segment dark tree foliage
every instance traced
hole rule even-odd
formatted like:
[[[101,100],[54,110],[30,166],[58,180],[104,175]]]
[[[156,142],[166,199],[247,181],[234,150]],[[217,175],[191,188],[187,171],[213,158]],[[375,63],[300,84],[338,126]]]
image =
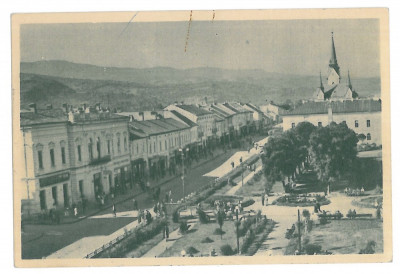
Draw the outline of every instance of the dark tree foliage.
[[[351,171],[357,159],[357,145],[358,139],[356,134],[353,130],[349,129],[345,123],[336,124],[332,122],[329,126],[317,128],[310,136],[310,146],[309,151],[314,169],[317,173],[318,177],[322,182],[327,184],[338,178],[343,174],[345,174]]]

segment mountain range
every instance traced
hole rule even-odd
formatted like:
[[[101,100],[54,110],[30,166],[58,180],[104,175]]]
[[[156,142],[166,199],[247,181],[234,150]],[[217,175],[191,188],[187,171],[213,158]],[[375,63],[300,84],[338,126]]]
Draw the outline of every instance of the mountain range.
[[[319,84],[319,76],[290,75],[266,72],[258,69],[240,70],[232,70],[217,68],[205,67],[189,69],[178,69],[167,67],[143,68],[130,68],[104,67],[53,60],[53,61],[22,62],[20,68],[21,106],[24,107],[28,104],[34,102],[40,105],[51,104],[56,107],[60,106],[64,103],[75,105],[83,103],[93,104],[99,102],[122,111],[145,110],[158,109],[174,102],[206,97],[210,100],[219,102],[233,100],[244,102],[251,102],[259,105],[265,103],[265,100],[272,100],[276,102],[295,101],[303,99],[309,99]],[[365,97],[380,94],[380,78],[352,78],[352,84],[360,96]]]

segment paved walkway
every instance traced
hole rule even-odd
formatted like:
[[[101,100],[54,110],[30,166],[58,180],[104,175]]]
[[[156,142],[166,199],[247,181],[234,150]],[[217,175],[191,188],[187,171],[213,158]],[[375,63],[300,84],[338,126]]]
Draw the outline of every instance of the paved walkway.
[[[254,155],[259,154],[262,149],[261,145],[262,146],[267,142],[269,137],[267,137],[257,142],[259,145],[256,150],[255,146],[252,150],[251,148],[250,151],[241,151],[237,152],[233,155],[225,162],[217,168],[210,172],[202,176],[219,178],[223,176],[229,172],[230,171],[239,166],[240,166],[240,159],[242,158],[243,163],[245,161]],[[231,164],[233,161],[234,165],[233,169]]]

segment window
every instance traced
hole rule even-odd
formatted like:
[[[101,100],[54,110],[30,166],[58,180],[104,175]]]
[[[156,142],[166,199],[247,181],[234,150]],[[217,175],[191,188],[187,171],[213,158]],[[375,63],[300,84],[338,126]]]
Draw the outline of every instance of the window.
[[[293,128],[295,128],[295,123],[292,123],[291,126]]]
[[[110,156],[111,152],[111,141],[109,140],[107,140],[107,152]]]
[[[81,197],[84,196],[84,189],[83,180],[79,180],[79,190]]]
[[[52,193],[53,201],[53,205],[57,206],[58,205],[57,192],[57,186],[53,186],[55,187],[52,187]]]
[[[167,149],[167,140],[165,140],[165,149]]]
[[[88,147],[89,159],[92,160],[93,158],[93,145],[92,147],[93,143],[91,137],[89,140]]]
[[[119,136],[118,135],[117,142],[117,148],[119,154],[121,151],[121,141]]]
[[[152,152],[152,147],[150,143],[149,145],[149,149],[150,155]]]
[[[50,152],[51,166],[54,167],[55,165],[55,160],[54,149],[52,148],[51,147]]]
[[[139,151],[139,147],[137,143],[136,145],[136,152],[138,155]]]
[[[370,120],[367,120],[367,127],[370,127]]]
[[[322,127],[322,122],[318,122],[318,127]]]
[[[159,144],[159,148],[161,152],[162,150],[162,142],[160,140]]]
[[[127,138],[128,137],[124,136],[124,149],[126,152],[128,147],[127,144]]]
[[[61,152],[62,164],[65,164],[66,163],[65,148],[66,147],[61,147]]]
[[[97,147],[97,155],[100,160],[101,157],[101,147],[100,138],[97,138],[96,149]]]
[[[78,157],[78,161],[82,161],[81,146],[82,145],[78,145],[77,147]]]
[[[367,140],[371,140],[371,134],[369,132],[367,135]]]
[[[153,145],[153,151],[156,152],[156,142],[154,142]]]
[[[47,209],[46,198],[46,194],[45,190],[41,190],[39,195],[40,201],[40,206],[41,210],[45,210]]]
[[[42,151],[38,151],[38,157],[39,169],[43,169],[43,158]]]
[[[355,120],[355,127],[358,128],[359,124],[358,125],[358,120]]]

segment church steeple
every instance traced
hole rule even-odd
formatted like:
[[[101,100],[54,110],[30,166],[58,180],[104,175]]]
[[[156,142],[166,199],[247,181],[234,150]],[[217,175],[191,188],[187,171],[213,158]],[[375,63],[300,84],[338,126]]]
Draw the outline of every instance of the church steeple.
[[[348,87],[352,90],[353,89],[352,86],[350,77],[349,70],[348,71]]]
[[[334,68],[336,72],[340,77],[340,68],[337,61],[335,46],[334,41],[333,32],[330,33],[332,34],[331,41],[331,55],[329,63],[329,67]]]

